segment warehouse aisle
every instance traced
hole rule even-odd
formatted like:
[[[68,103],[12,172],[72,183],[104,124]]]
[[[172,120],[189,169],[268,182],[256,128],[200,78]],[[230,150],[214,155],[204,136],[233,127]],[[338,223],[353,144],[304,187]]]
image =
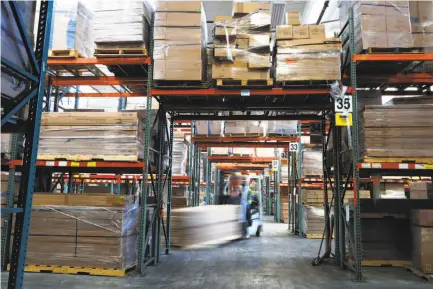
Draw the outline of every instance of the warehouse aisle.
[[[194,251],[173,251],[172,256],[163,256],[161,264],[157,267],[149,267],[144,277],[134,276],[122,278],[45,274],[25,274],[25,288],[32,289],[60,288],[64,289],[69,288],[79,289],[100,288],[108,289],[121,288],[208,288],[212,289],[249,288],[304,288],[308,289],[345,288],[402,288],[406,289],[431,288],[431,284],[426,283],[402,269],[396,268],[387,268],[370,270],[366,269],[365,275],[369,282],[357,283],[351,281],[351,274],[340,270],[333,266],[326,265],[319,267],[311,267],[311,261],[317,253],[320,240],[302,239],[295,236],[284,235],[285,224],[276,224],[269,220],[266,224],[263,236],[259,238],[253,237],[247,240],[237,241],[218,248]],[[7,273],[2,273],[2,287],[7,285]]]

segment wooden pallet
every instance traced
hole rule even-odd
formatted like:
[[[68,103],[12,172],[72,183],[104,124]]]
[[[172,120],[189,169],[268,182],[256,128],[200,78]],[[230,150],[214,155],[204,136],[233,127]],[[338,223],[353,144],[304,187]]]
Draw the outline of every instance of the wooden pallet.
[[[148,56],[148,52],[146,48],[142,48],[138,47],[139,48],[98,48],[94,50],[94,56],[98,58],[111,57],[146,57]]]
[[[153,86],[156,88],[180,89],[201,88],[209,88],[209,83],[205,81],[197,80],[182,80],[184,81],[176,80],[153,80]]]
[[[78,275],[106,276],[115,277],[125,277],[128,272],[132,271],[135,267],[131,267],[127,269],[115,269],[105,268],[83,267],[62,266],[48,265],[26,265],[24,268],[24,272],[42,273],[67,274]],[[8,270],[10,269],[10,265],[8,265]]]
[[[363,53],[371,54],[378,53],[410,53],[408,54],[415,53],[424,53],[424,48],[419,47],[416,47],[412,48],[369,48],[363,51]]]
[[[277,81],[276,84],[277,87],[286,88],[294,88],[294,87],[298,88],[302,88],[315,87],[315,88],[319,87],[328,88],[332,83],[336,81],[337,80],[299,80],[295,81]]]
[[[38,160],[50,160],[52,161],[56,160],[77,161],[121,161],[134,162],[138,161],[138,160],[137,156],[114,155],[81,155],[59,154],[38,154]]]
[[[424,273],[421,271],[417,269],[410,266],[406,266],[405,269],[410,272],[419,277],[428,282],[433,283],[433,274],[430,274]]]
[[[362,266],[381,267],[406,267],[411,265],[411,261],[409,260],[363,260],[361,264],[362,264]]]
[[[82,56],[74,49],[66,49],[64,50],[50,50],[48,54],[48,57],[51,58],[78,58]]]
[[[246,88],[251,87],[272,87],[273,85],[273,79],[261,80],[246,80],[226,79],[216,79],[215,82],[216,82],[216,86],[221,87],[226,87],[230,88],[237,87],[242,87]]]
[[[396,157],[392,158],[372,157],[368,157],[366,156],[362,158],[362,162],[367,163],[412,163],[425,164],[429,164],[433,163],[433,158],[410,158]]]

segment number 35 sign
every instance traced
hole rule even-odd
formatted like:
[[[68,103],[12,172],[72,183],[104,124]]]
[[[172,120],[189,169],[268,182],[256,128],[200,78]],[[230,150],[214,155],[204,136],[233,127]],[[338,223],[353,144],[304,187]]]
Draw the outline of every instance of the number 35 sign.
[[[349,95],[345,95],[342,97],[336,98],[335,101],[335,112],[339,113],[352,113],[353,111],[352,98],[353,97]]]

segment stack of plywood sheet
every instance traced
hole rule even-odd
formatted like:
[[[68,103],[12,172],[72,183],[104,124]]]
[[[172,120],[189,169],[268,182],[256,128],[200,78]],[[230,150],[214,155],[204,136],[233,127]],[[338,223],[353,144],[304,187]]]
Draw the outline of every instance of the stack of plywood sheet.
[[[433,158],[433,124],[433,105],[391,105],[387,106],[377,105],[367,105],[363,114],[363,129],[360,133],[360,149],[365,159],[370,158],[394,158],[400,160],[422,160],[422,158]]]
[[[280,192],[280,218],[282,222],[287,223],[288,223],[289,215],[289,198],[288,194],[281,194]]]
[[[315,190],[303,189],[302,192],[302,200],[304,204],[313,205],[318,205],[322,206],[324,203],[324,191],[322,190]],[[350,199],[353,199],[354,194],[353,190],[347,190],[344,197],[344,202],[342,203],[348,203]],[[370,192],[366,190],[360,190],[359,195],[360,193],[360,198],[370,198]],[[332,192],[328,190],[328,202],[331,202],[332,198]]]
[[[204,206],[172,210],[171,241],[174,246],[182,247],[201,246],[216,244],[239,238],[241,235],[241,225],[239,221],[240,215],[240,206],[234,205],[219,205],[217,206]]]
[[[29,237],[27,251],[27,264],[66,266],[73,266],[116,269],[126,269],[136,264],[137,236],[137,218],[139,211],[139,207],[132,197],[110,195],[66,194],[38,193],[34,195]]]
[[[75,161],[96,159],[126,161],[137,161],[143,158],[144,146],[144,114],[137,112],[66,112],[62,113],[43,113],[42,118],[38,156],[38,159],[47,160],[59,159],[76,160]]]

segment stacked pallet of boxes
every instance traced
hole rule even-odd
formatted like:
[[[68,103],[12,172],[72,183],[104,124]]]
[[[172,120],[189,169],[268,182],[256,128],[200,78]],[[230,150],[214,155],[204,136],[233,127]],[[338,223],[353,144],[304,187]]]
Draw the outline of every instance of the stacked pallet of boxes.
[[[149,26],[148,22],[151,18],[150,10],[147,1],[127,0],[129,1],[117,1],[113,2],[101,1],[97,1],[94,13],[94,29],[93,27],[94,40],[96,47],[95,52],[95,56],[125,56],[125,54],[132,56],[140,56],[147,55],[147,46],[149,34]]]
[[[212,68],[212,78],[216,85],[221,86],[225,85],[238,86],[252,85],[267,86],[272,85],[272,80],[270,74],[271,63],[270,48],[270,41],[271,37],[270,28],[271,21],[270,8],[270,4],[262,3],[248,3],[234,3],[233,13],[234,17],[219,16],[215,17],[214,21],[215,25],[214,30],[214,50]]]
[[[205,17],[202,11],[202,5],[200,1],[159,1],[155,12],[154,35],[154,48],[153,52],[154,64],[154,73],[153,78],[156,84],[166,81],[176,83],[176,81],[191,81],[196,82],[202,80],[204,70],[203,65],[206,51],[205,53],[202,43],[206,43],[205,22]]]
[[[276,33],[277,43],[276,66],[276,81],[283,84],[289,81],[308,81],[337,80],[341,79],[340,64],[341,41],[337,38],[325,38],[325,25],[300,25],[299,12],[288,12],[286,15],[286,21],[287,25],[277,26]]]
[[[126,270],[136,264],[137,236],[138,229],[137,225],[139,208],[133,197],[108,195],[64,194],[36,193],[33,199],[33,203],[30,230],[27,251],[27,264],[77,267],[84,267]]]
[[[216,244],[239,238],[241,235],[241,226],[239,222],[240,212],[240,206],[236,205],[219,205],[217,206],[205,206],[189,208],[177,209],[172,211],[171,241],[173,246],[183,247],[202,246]]]
[[[433,106],[427,105],[392,105],[388,106],[376,105],[367,105],[363,114],[363,128],[360,132],[360,151],[365,159],[386,158],[390,158],[398,161],[403,160],[423,160],[423,158],[433,158],[433,147]]]
[[[433,210],[414,210],[412,214],[412,266],[416,269],[420,271],[425,274],[433,274],[433,245],[432,247],[433,239]]]
[[[51,57],[76,57],[80,56],[85,57],[92,57],[93,55],[94,42],[93,35],[93,15],[87,7],[80,1],[56,1],[54,4],[53,33],[53,37],[51,37],[50,49],[52,50],[49,55]]]
[[[143,159],[144,147],[144,124],[145,114],[137,112],[64,112],[62,113],[43,113],[42,117],[38,155],[38,159],[45,160],[64,159],[78,161],[97,159],[107,160],[128,161],[136,161]]]
[[[433,16],[433,1],[340,1],[340,24],[342,29],[347,22],[349,13],[349,9],[353,4],[355,27],[355,43],[356,47],[355,54],[370,48],[401,48],[426,47],[433,46],[432,22]],[[343,42],[349,38],[349,29],[346,29],[342,36]],[[351,43],[346,43],[344,51],[348,47]]]
[[[320,237],[323,233],[325,226],[324,194],[323,190],[315,190],[303,189],[302,192],[303,214],[303,230],[304,234],[308,237]],[[343,202],[344,204],[349,203],[352,198],[353,200],[353,191],[347,190]],[[365,199],[370,198],[370,192],[368,191],[360,190],[360,199]],[[332,198],[332,192],[328,192],[328,202],[335,201]]]
[[[281,222],[288,223],[289,219],[289,195],[288,186],[281,186],[280,189],[280,216]]]
[[[322,151],[306,150],[305,149],[302,153],[302,175],[303,177],[314,176],[323,176],[323,167],[322,163],[323,159],[323,155]]]
[[[411,182],[410,184],[409,182],[410,195],[410,199],[428,199],[432,200],[433,198],[433,184],[430,182]]]
[[[187,174],[188,156],[188,144],[183,137],[175,137],[173,141],[172,166],[172,172],[173,176],[178,175],[184,176]],[[188,185],[180,183],[181,184],[172,184],[172,208],[187,207],[188,189]]]

